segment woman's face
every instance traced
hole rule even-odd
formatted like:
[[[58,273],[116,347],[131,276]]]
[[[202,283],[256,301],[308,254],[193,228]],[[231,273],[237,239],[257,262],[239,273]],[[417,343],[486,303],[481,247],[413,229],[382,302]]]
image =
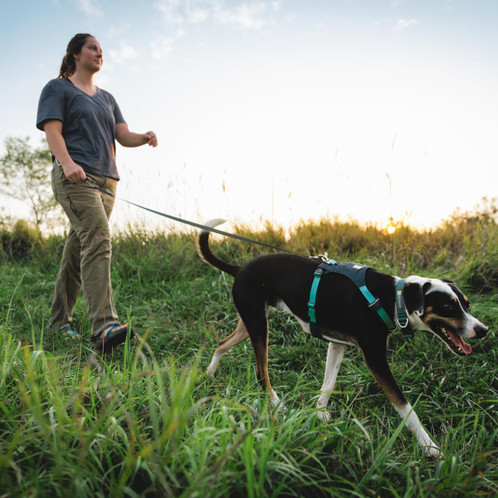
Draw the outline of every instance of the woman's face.
[[[79,68],[84,69],[93,73],[97,72],[101,69],[103,61],[103,56],[101,47],[98,41],[94,37],[89,37],[86,41],[82,48],[80,53],[73,56],[75,60],[77,69]]]

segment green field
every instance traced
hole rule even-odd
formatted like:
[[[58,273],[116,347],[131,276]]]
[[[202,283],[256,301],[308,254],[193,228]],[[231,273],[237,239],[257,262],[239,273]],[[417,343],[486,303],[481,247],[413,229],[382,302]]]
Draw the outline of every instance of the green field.
[[[473,354],[463,359],[454,355],[436,338],[420,332],[409,342],[398,332],[393,333],[388,347],[392,371],[430,434],[443,450],[445,459],[429,462],[367,370],[358,350],[347,351],[330,404],[332,420],[324,425],[315,416],[314,408],[323,374],[327,344],[306,336],[289,316],[273,312],[270,316],[269,366],[272,385],[288,408],[287,413],[273,411],[256,381],[253,351],[248,340],[231,351],[221,362],[214,381],[204,373],[217,342],[234,328],[238,319],[230,296],[231,278],[203,264],[195,253],[195,234],[153,233],[137,226],[115,235],[113,242],[113,287],[122,321],[129,320],[143,337],[103,358],[94,355],[83,300],[78,301],[73,326],[85,336],[80,344],[47,329],[49,307],[63,244],[63,237],[40,238],[21,224],[2,234],[0,305],[0,496],[183,496],[187,497],[336,496],[498,496],[498,400],[496,330],[498,323],[498,230],[495,216],[487,210],[475,215],[458,215],[428,233],[402,228],[390,237],[374,227],[336,221],[304,222],[290,233],[269,226],[257,232],[239,226],[236,232],[308,255],[325,253],[337,260],[358,261],[399,276],[413,274],[454,279],[471,299],[473,314],[491,329],[486,339],[472,342]],[[214,237],[213,250],[228,261],[242,262],[264,252],[259,247]]]

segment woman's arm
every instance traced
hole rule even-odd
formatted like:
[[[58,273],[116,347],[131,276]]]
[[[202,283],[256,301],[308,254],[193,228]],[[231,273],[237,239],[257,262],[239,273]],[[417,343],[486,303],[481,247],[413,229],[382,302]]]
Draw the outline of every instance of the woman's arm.
[[[115,133],[116,139],[122,146],[127,147],[136,147],[147,144],[153,147],[156,147],[158,143],[156,134],[151,131],[143,134],[139,134],[129,131],[127,123],[120,123],[116,125]]]
[[[86,183],[86,175],[83,169],[73,161],[68,152],[65,141],[62,134],[62,122],[58,120],[49,120],[44,125],[44,129],[46,136],[47,142],[52,153],[60,163],[67,179],[72,183]]]

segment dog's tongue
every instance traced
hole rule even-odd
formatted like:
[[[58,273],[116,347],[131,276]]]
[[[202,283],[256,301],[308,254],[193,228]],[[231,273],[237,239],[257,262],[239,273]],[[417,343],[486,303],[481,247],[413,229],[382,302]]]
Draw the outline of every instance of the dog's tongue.
[[[469,355],[472,351],[472,347],[467,343],[459,336],[448,330],[447,331],[453,343],[458,347],[460,346],[464,353]]]

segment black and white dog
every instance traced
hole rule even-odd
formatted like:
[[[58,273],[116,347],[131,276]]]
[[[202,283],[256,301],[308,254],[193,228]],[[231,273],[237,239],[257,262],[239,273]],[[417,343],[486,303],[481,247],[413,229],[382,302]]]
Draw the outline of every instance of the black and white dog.
[[[207,263],[235,277],[232,294],[240,319],[234,332],[219,343],[207,371],[210,376],[214,375],[221,357],[234,346],[250,337],[255,354],[257,377],[262,387],[269,392],[270,401],[276,406],[280,399],[271,387],[268,372],[268,307],[293,314],[306,332],[310,332],[309,304],[310,290],[320,260],[292,254],[274,254],[258,257],[241,266],[232,265],[217,258],[208,247],[209,231],[201,231],[198,240],[198,251],[201,258]],[[332,273],[322,279],[316,301],[316,308],[319,313],[319,324],[324,339],[329,340],[324,379],[317,405],[319,419],[329,421],[330,415],[326,409],[346,347],[355,346],[360,348],[370,371],[401,417],[406,420],[406,425],[430,457],[440,456],[440,450],[423,428],[419,419],[395,380],[388,365],[386,348],[389,331],[384,322],[372,310],[356,285],[344,275]],[[461,356],[468,356],[473,349],[464,339],[483,338],[489,330],[470,314],[469,301],[452,281],[411,276],[406,278],[403,290],[407,329],[429,331],[441,339],[452,352]],[[398,277],[380,273],[370,268],[365,272],[365,282],[370,292],[378,298],[392,321],[396,320],[395,303],[395,290]],[[207,226],[215,227],[224,220],[213,220]]]

